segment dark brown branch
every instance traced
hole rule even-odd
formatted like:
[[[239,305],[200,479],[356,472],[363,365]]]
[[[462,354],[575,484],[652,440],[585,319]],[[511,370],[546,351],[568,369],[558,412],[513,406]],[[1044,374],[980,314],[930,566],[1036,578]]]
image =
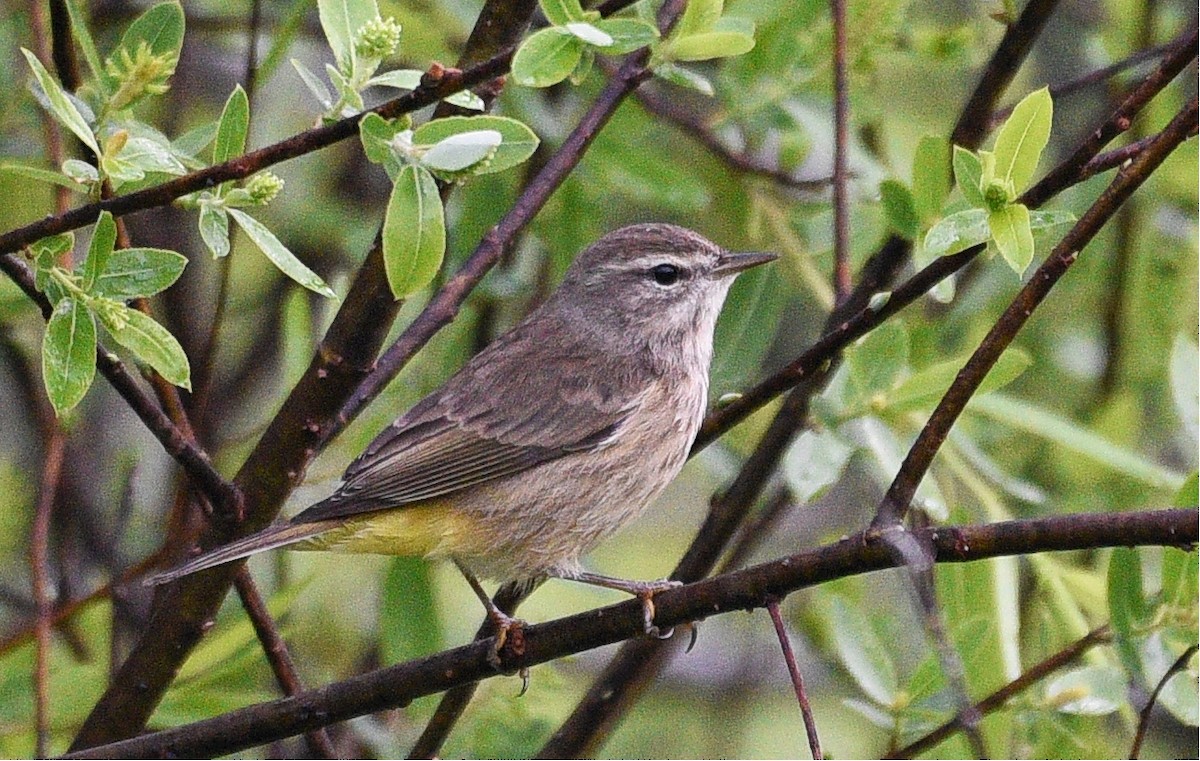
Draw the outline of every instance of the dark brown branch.
[[[1130,752],[1130,759],[1138,759],[1154,707],[1161,692],[1172,678],[1186,668],[1188,662],[1197,652],[1198,646],[1193,644],[1184,651],[1180,656],[1169,668],[1156,685],[1146,704],[1139,714],[1139,720],[1134,740]]]
[[[765,605],[770,615],[798,703],[805,728],[811,756],[815,761],[819,761],[824,758],[821,748],[815,722],[805,689],[802,675],[798,667],[786,628],[780,612],[778,599],[769,599]]]
[[[997,103],[1012,81],[1057,5],[1057,0],[1030,0],[1021,13],[1017,21],[1009,26],[991,58],[981,74],[978,85],[965,105],[951,134],[951,143],[970,149],[978,148],[986,135]]]
[[[1094,646],[1111,640],[1111,631],[1105,626],[1092,631],[1063,650],[1038,663],[976,704],[975,709],[981,716],[985,716],[1001,708],[1012,698],[1028,689],[1049,675],[1073,663]],[[884,758],[909,758],[932,748],[952,735],[960,728],[957,720],[952,720],[919,739],[902,748],[889,752]]]
[[[1056,246],[997,321],[950,386],[916,439],[880,505],[872,525],[878,529],[894,526],[903,520],[916,489],[952,426],[988,372],[1030,317],[1086,246],[1125,201],[1184,140],[1197,121],[1197,100],[1193,98],[1142,153],[1131,163],[1120,171],[1115,179]]]
[[[416,661],[375,671],[293,697],[252,706],[211,719],[70,754],[67,758],[209,757],[248,748],[370,712],[406,705],[414,699],[498,674],[487,662],[492,643],[482,640]],[[1196,508],[1140,512],[1084,514],[924,530],[917,533],[931,544],[937,562],[965,562],[1001,556],[1103,547],[1155,545],[1193,547],[1200,537]],[[726,612],[763,607],[769,599],[838,578],[895,567],[896,562],[885,544],[868,531],[813,550],[656,594],[656,621],[663,627],[683,624]],[[502,668],[507,671],[535,665],[643,634],[642,603],[631,601],[525,628],[525,650],[519,657],[505,652]]]

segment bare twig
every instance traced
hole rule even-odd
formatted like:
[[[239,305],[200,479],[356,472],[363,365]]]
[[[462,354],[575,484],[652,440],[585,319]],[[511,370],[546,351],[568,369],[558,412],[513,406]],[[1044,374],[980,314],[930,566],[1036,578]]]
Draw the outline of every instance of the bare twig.
[[[802,716],[812,759],[819,761],[824,758],[822,752],[815,722],[803,683],[802,675],[798,667],[786,628],[780,612],[778,599],[771,599],[765,604],[770,616],[780,645]]]
[[[1156,685],[1146,704],[1139,713],[1139,720],[1134,740],[1130,752],[1130,759],[1138,759],[1154,707],[1161,692],[1172,678],[1186,668],[1188,662],[1197,651],[1199,646],[1193,644],[1184,651],[1180,656],[1169,668]]]
[[[1049,675],[1071,664],[1094,646],[1107,642],[1111,639],[1111,633],[1107,625],[1094,630],[1068,647],[1031,667],[1016,678],[977,703],[974,708],[980,716],[985,716],[1001,708],[1013,697],[1023,692]],[[957,717],[924,736],[902,748],[889,752],[884,758],[910,758],[935,746],[959,730],[960,724]]]
[[[67,758],[211,756],[234,752],[356,716],[403,705],[415,698],[498,675],[487,659],[492,648],[488,642],[474,642],[436,655],[361,675],[291,698],[260,704],[186,726],[145,735],[74,753]],[[931,541],[937,562],[967,562],[1005,555],[1114,546],[1166,545],[1190,547],[1200,540],[1200,516],[1194,508],[1142,512],[1082,514],[988,524],[922,530],[921,539]],[[655,596],[657,622],[664,628],[722,613],[764,606],[768,599],[834,579],[896,566],[891,552],[870,533],[863,533],[817,549],[659,593]],[[644,634],[643,610],[640,601],[633,600],[526,628],[523,654],[503,654],[502,668],[506,671],[534,665]]]

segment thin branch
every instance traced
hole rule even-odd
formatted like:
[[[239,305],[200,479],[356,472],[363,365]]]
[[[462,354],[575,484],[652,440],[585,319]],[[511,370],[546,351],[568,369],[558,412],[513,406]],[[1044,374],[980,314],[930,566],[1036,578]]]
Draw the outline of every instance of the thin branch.
[[[830,0],[833,31],[833,94],[834,116],[833,195],[833,228],[834,288],[837,303],[844,301],[853,289],[852,275],[850,265],[850,225],[849,212],[847,154],[849,138],[849,104],[846,56],[846,0]]]
[[[764,177],[781,186],[814,192],[830,185],[831,178],[806,179],[779,167],[732,148],[719,136],[708,118],[687,107],[677,99],[670,97],[647,85],[635,91],[635,97],[649,112],[674,124],[706,148],[714,156],[739,173]],[[608,70],[608,65],[600,60],[599,65]]]
[[[1033,666],[1013,680],[977,703],[974,708],[980,716],[985,716],[1003,707],[1012,698],[1028,689],[1049,675],[1073,663],[1094,646],[1111,641],[1111,631],[1107,625],[1094,630],[1064,649]],[[910,758],[936,746],[960,729],[960,723],[955,719],[942,725],[928,734],[902,748],[890,752],[883,758]]]
[[[1009,26],[988,63],[981,74],[978,85],[965,105],[951,134],[951,143],[970,149],[978,148],[986,135],[997,103],[1008,87],[1058,4],[1058,0],[1030,0],[1014,23]]]
[[[1173,49],[1173,42],[1161,45],[1143,48],[1120,60],[1064,83],[1049,86],[1049,91],[1056,104],[1060,98],[1071,95],[1093,85],[1107,80],[1129,69],[1162,57]],[[1011,114],[1015,106],[1009,106],[997,111],[992,115],[988,128],[989,132],[999,127]]]
[[[1156,685],[1147,703],[1139,713],[1139,720],[1134,740],[1130,752],[1130,759],[1138,759],[1154,707],[1161,692],[1172,678],[1186,668],[1188,662],[1197,651],[1199,646],[1193,644],[1187,648],[1169,668]]]
[[[292,696],[301,694],[304,690],[285,642],[279,632],[247,568],[242,564],[235,575],[235,586],[277,680],[285,695]],[[319,758],[333,759],[337,756],[326,730],[322,727],[308,730],[305,734],[309,747]]]
[[[72,753],[67,758],[206,757],[230,753],[371,712],[407,705],[413,699],[498,675],[488,661],[492,643],[481,640],[422,659],[363,674],[295,697],[255,705],[207,720]],[[919,536],[932,544],[937,562],[970,562],[999,556],[1117,546],[1159,545],[1191,547],[1200,539],[1200,513],[1194,508],[1139,512],[1083,514],[921,530]],[[895,559],[884,543],[868,531],[816,549],[659,593],[655,598],[657,622],[662,626],[679,625],[727,612],[764,607],[768,600],[830,580],[895,567]],[[528,667],[644,634],[643,610],[640,601],[633,600],[526,628],[524,651],[520,654],[503,653],[503,671]]]
[[[824,758],[821,748],[814,717],[806,693],[801,672],[798,667],[786,628],[780,612],[779,601],[771,598],[766,605],[776,633],[802,716],[805,728],[811,756],[815,761],[819,761]]]
[[[1197,101],[1194,97],[1138,157],[1118,173],[1115,179],[1055,247],[997,321],[950,386],[916,439],[880,505],[872,525],[879,530],[902,522],[919,484],[950,429],[993,365],[1084,248],[1130,196],[1185,139],[1197,120]]]

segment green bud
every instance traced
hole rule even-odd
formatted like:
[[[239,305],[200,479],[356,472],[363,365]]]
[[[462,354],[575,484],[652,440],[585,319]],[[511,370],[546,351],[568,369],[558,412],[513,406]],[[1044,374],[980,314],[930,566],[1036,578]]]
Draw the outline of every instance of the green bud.
[[[401,30],[401,25],[391,18],[383,18],[377,17],[364,24],[357,34],[355,48],[356,54],[365,59],[381,60],[387,58],[395,53],[399,45]]]
[[[265,205],[271,202],[283,188],[285,182],[280,178],[267,170],[255,175],[248,180],[245,186],[250,202],[256,205]]]
[[[117,56],[109,59],[106,64],[106,73],[119,82],[118,90],[110,97],[109,106],[113,111],[118,111],[131,105],[146,95],[160,95],[168,90],[167,80],[173,75],[178,59],[174,53],[153,54],[148,41],[142,40],[133,54],[126,48],[122,48]]]
[[[983,193],[986,208],[990,211],[997,211],[1005,206],[1012,200],[1011,195],[1005,185],[999,182],[992,182],[985,187]]]

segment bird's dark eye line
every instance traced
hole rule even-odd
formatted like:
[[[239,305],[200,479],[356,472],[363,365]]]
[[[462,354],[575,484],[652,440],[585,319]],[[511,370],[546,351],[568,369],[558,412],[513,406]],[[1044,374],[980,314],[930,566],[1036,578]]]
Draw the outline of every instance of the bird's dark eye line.
[[[682,269],[674,264],[664,263],[652,267],[649,272],[650,275],[658,285],[665,286],[669,286],[678,282],[682,275]]]

